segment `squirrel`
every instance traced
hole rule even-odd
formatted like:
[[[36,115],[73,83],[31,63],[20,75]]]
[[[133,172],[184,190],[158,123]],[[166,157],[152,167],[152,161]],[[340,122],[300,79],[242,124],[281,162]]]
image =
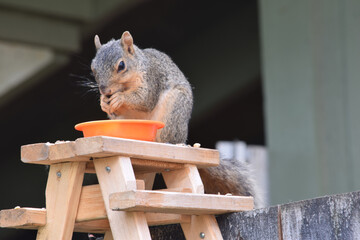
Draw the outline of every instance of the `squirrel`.
[[[100,92],[100,106],[110,119],[141,119],[161,121],[165,123],[164,128],[159,130],[156,136],[156,142],[179,144],[185,144],[187,139],[189,122],[193,105],[193,96],[191,86],[185,76],[169,56],[164,53],[152,48],[140,49],[133,42],[133,36],[126,30],[119,40],[112,40],[102,45],[97,34],[94,39],[96,54],[91,63],[91,68]],[[239,161],[221,159],[220,166],[198,169],[204,185],[205,192],[211,194],[228,194],[250,196],[254,197],[255,207],[263,207],[263,201],[247,164]]]

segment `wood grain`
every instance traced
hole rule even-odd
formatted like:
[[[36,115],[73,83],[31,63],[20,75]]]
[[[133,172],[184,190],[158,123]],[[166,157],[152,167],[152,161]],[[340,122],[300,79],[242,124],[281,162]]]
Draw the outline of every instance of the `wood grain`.
[[[117,138],[105,137],[100,136],[98,137],[80,138],[75,141],[76,152],[77,156],[105,157],[117,155],[127,156],[133,158],[149,160],[155,160],[163,162],[168,162],[182,164],[194,164],[200,167],[218,166],[219,162],[219,154],[217,150],[200,148],[196,148],[185,146],[181,146],[170,144],[159,143]]]
[[[183,167],[183,164],[194,164],[200,167],[218,166],[219,162],[219,154],[217,150],[176,145],[127,139],[98,136],[96,137],[80,138],[75,141],[62,142],[57,144],[43,143],[25,145],[21,147],[21,159],[24,163],[45,164],[51,164],[72,161],[92,161],[89,159],[116,156],[124,156],[131,157],[134,165],[139,171],[150,172],[157,168],[160,171],[178,169]],[[89,171],[91,171],[91,165],[89,165]],[[152,161],[158,161],[157,163]]]
[[[44,209],[32,208],[19,208],[17,209],[13,209],[1,210],[0,213],[0,227],[5,228],[12,228],[33,229],[37,229],[37,228],[45,225],[46,223],[46,210]]]
[[[252,210],[254,205],[252,197],[234,196],[229,196],[209,194],[179,193],[175,192],[159,191],[137,190],[130,190],[132,191],[114,193],[110,195],[110,208],[117,211],[122,210],[128,211],[145,212],[170,213],[197,215],[209,215],[250,210]]]
[[[85,171],[86,163],[84,162],[72,162],[68,163],[64,163],[51,165],[46,188],[46,206],[48,210],[46,224],[44,227],[40,227],[37,236],[37,240],[50,239],[54,240],[61,239],[71,239],[74,229],[75,220],[77,212],[82,184]]]
[[[89,161],[89,157],[85,156],[77,156],[75,149],[75,142],[64,142],[55,144],[51,143],[40,143],[21,146],[21,159],[24,163],[43,164],[47,165],[64,162],[75,161]]]
[[[8,209],[0,211],[0,228],[12,228],[23,229],[36,230],[41,227],[45,226],[46,222],[46,209],[42,208],[19,208],[15,209]],[[76,218],[75,223],[74,232],[84,232],[103,233],[106,231],[110,230],[109,220],[108,222],[107,216],[98,216],[91,220],[82,220],[85,219],[80,216]],[[190,223],[191,219],[190,215],[171,214],[153,213],[145,213],[146,219],[149,226],[154,226],[171,224],[186,223]]]
[[[113,235],[114,239],[143,239],[141,240],[151,239],[150,234],[144,213],[113,212],[109,207],[109,195],[112,193],[132,190],[136,190],[136,182],[130,158],[126,157],[108,157],[110,158],[99,159],[95,159],[94,163],[102,194],[108,218],[110,223],[112,235]]]
[[[163,177],[166,184],[168,188],[174,188],[178,187],[189,188],[191,189],[193,193],[202,194],[204,193],[204,187],[201,180],[197,167],[189,164],[182,169],[167,172],[163,172]],[[219,228],[217,224],[214,216],[208,215],[201,216],[191,215],[191,223],[182,223],[181,226],[185,235],[186,239],[199,239],[199,232],[203,232],[207,239],[215,240],[219,240],[223,239]],[[196,226],[196,228],[193,227]]]
[[[46,209],[34,208],[19,208],[17,209],[9,209],[0,211],[0,227],[6,228],[27,229],[31,230],[35,230],[46,225],[46,216],[47,212]],[[74,232],[82,232],[103,233],[110,229],[109,223],[107,219],[96,220],[83,222],[79,222],[75,223]]]

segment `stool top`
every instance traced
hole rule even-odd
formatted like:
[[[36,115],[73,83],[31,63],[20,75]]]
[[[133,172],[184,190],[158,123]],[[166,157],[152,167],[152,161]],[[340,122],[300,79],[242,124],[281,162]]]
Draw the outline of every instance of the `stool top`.
[[[80,138],[74,141],[65,141],[54,143],[41,143],[25,145],[21,147],[21,160],[25,163],[41,164],[48,165],[61,162],[80,161],[90,161],[95,158],[100,158],[114,156],[123,156],[138,159],[151,160],[163,162],[187,164],[193,164],[201,168],[215,166],[219,165],[219,153],[217,150],[202,148],[197,148],[189,146],[182,146],[171,144],[160,143],[110,137],[98,136],[94,137]]]

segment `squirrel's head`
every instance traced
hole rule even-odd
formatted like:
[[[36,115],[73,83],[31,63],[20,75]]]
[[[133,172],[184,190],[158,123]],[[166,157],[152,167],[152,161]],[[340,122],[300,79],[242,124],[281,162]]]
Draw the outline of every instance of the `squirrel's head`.
[[[98,36],[95,36],[94,41],[97,52],[95,57],[92,61],[91,68],[95,77],[95,79],[99,86],[100,93],[104,95],[109,96],[117,92],[129,91],[132,89],[137,88],[142,78],[139,69],[143,63],[139,59],[139,55],[141,54],[141,50],[136,47],[133,43],[133,39],[130,33],[127,31],[122,34],[121,40],[115,40],[113,39],[102,45]]]

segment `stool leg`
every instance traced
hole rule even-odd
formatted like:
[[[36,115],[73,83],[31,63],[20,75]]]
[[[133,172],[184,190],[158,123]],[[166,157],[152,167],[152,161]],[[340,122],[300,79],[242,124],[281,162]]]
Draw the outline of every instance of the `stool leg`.
[[[110,229],[109,231],[105,232],[104,239],[105,240],[113,240],[113,237]]]
[[[126,239],[130,239],[134,240],[141,239],[151,239],[150,234],[145,215],[143,212],[134,212],[112,211],[109,207],[109,196],[111,193],[132,190],[136,190],[136,181],[130,158],[126,157],[109,157],[107,158],[95,159],[94,162],[96,173],[98,178],[106,209],[113,237],[115,240]]]
[[[145,184],[145,190],[152,190],[156,174],[157,173],[141,173],[139,174],[135,173],[136,179],[139,179],[144,180]]]
[[[205,239],[214,240],[219,240],[223,239],[215,217],[212,215],[207,215],[197,216],[193,215],[191,218],[191,223],[182,223],[181,226],[185,235],[186,239],[201,239],[200,234],[204,235]],[[166,184],[167,188],[171,188],[184,187],[192,189],[192,192],[202,194],[204,193],[204,188],[197,167],[194,165],[187,165],[185,168],[177,170],[162,173]]]
[[[46,206],[47,212],[46,221],[46,225],[38,229],[37,240],[43,240],[47,239],[56,240],[69,240],[72,238],[77,210],[78,208],[81,190],[86,164],[85,162],[71,162],[67,163],[51,164],[46,189]]]

